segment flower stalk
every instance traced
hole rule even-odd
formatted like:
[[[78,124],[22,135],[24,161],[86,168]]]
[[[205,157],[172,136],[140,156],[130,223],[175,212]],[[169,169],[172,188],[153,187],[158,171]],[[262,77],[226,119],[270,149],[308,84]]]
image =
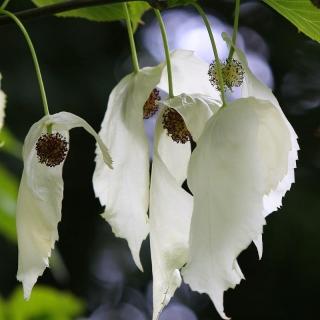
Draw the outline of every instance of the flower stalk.
[[[165,53],[167,66],[168,80],[169,93],[169,97],[172,98],[174,97],[173,90],[172,72],[171,65],[169,49],[168,41],[166,33],[164,24],[159,10],[158,9],[154,9],[155,14],[157,18],[160,28],[162,36]]]
[[[232,38],[232,42],[235,46],[236,44],[236,40],[238,28],[239,14],[240,0],[236,0],[235,14],[234,25]],[[230,60],[232,59],[234,52],[234,48],[235,47],[231,46],[228,58]]]
[[[133,34],[130,18],[129,12],[128,10],[127,3],[123,3],[123,9],[125,13],[125,16],[129,39],[130,43],[131,51],[133,62],[134,69],[135,73],[139,72],[139,65],[136,50]]]
[[[202,17],[207,29],[210,39],[212,46],[213,51],[216,62],[216,65],[218,77],[220,85],[220,88],[224,88],[224,84],[222,74],[222,70],[217,50],[215,42],[211,28],[208,20],[204,12],[200,6],[195,2],[191,4],[197,9],[201,16]],[[227,103],[226,100],[226,96],[224,90],[221,90],[221,96],[223,104],[224,107]]]
[[[5,10],[0,9],[0,14],[3,14],[9,16],[18,26],[22,32],[26,40],[30,50],[34,63],[37,76],[43,104],[44,110],[45,115],[50,115],[44,87],[40,69],[36,53],[30,38],[26,30],[18,18],[13,14]],[[47,132],[50,133],[52,132]]]

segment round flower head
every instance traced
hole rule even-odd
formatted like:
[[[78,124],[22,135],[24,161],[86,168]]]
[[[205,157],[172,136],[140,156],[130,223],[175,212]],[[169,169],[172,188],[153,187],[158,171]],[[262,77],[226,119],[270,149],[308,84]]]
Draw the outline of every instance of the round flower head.
[[[161,100],[161,98],[159,94],[159,90],[157,90],[156,88],[152,90],[149,97],[145,103],[143,107],[143,119],[148,119],[155,115],[159,108],[159,105],[155,102]]]
[[[45,133],[39,138],[36,144],[37,157],[40,163],[42,163],[49,167],[54,167],[59,164],[63,162],[66,156],[67,150],[68,152],[67,145],[68,143],[65,138],[60,133],[56,133],[52,134]]]
[[[164,129],[167,129],[167,135],[171,136],[172,140],[173,140],[178,143],[182,143],[183,144],[190,140],[192,137],[182,117],[176,110],[172,108],[168,108],[164,113],[163,115],[163,119],[162,123]]]
[[[241,63],[234,59],[226,59],[224,62],[220,61],[222,72],[222,77],[224,84],[224,92],[228,89],[233,93],[232,87],[239,87],[243,82],[245,72],[243,67]],[[208,74],[210,83],[217,89],[215,90],[221,91],[217,70],[216,61],[214,61],[210,64]]]

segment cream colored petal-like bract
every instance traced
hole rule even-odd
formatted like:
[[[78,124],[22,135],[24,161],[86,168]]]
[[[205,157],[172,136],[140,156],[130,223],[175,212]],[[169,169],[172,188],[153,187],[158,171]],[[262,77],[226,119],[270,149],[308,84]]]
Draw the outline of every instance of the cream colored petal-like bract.
[[[265,108],[265,102],[252,98],[235,100],[221,109],[209,119],[206,125],[190,160],[188,171],[188,184],[194,196],[194,208],[191,222],[189,243],[190,243],[187,265],[181,270],[184,281],[190,285],[192,289],[209,294],[218,312],[223,318],[227,318],[224,313],[223,302],[223,294],[226,289],[235,287],[243,277],[236,260],[241,251],[245,249],[253,239],[257,239],[262,232],[265,221],[262,214],[263,208],[263,196],[265,188],[263,167],[258,139],[259,129],[259,120],[255,108]],[[269,103],[269,108],[274,107]]]
[[[93,183],[96,196],[99,197],[101,205],[105,206],[105,211],[102,216],[109,222],[115,235],[126,239],[131,250],[136,265],[142,270],[139,254],[142,241],[146,238],[149,232],[149,220],[147,214],[149,202],[149,143],[144,130],[143,117],[143,107],[153,89],[158,85],[163,67],[155,67],[153,68],[145,68],[136,73],[131,74],[122,79],[118,85],[114,88],[110,96],[106,113],[101,126],[100,137],[108,146],[114,162],[114,170],[107,170],[103,164],[99,150],[97,150],[96,167],[93,178]]]
[[[4,108],[5,110],[6,100],[6,96],[2,90],[0,89],[0,132],[2,128],[4,123],[5,113]],[[0,73],[0,82],[2,77]],[[1,88],[1,85],[0,87]]]
[[[218,110],[221,105],[221,101],[215,99],[210,96],[206,96],[202,94],[188,94],[182,93],[180,95],[160,101],[160,102],[171,108],[173,108],[181,115],[184,120],[187,127],[192,136],[192,139],[197,142],[202,133],[202,132],[207,121],[213,114],[218,111]]]
[[[44,270],[49,264],[48,258],[51,254],[51,250],[58,239],[57,225],[61,218],[61,204],[63,196],[63,184],[62,175],[63,163],[55,167],[49,167],[38,162],[35,147],[36,143],[42,132],[46,132],[46,125],[51,124],[54,132],[58,132],[64,136],[68,142],[69,136],[68,130],[75,127],[83,127],[96,138],[103,151],[104,158],[109,166],[111,166],[111,159],[105,146],[91,127],[82,119],[70,113],[62,112],[57,114],[46,116],[32,126],[26,137],[23,149],[23,154],[24,168],[18,194],[16,218],[19,254],[17,279],[23,283],[24,293],[24,297],[28,300],[30,296],[32,288],[37,280],[38,276],[42,275]]]
[[[181,280],[180,274],[178,270],[186,263],[187,256],[190,221],[193,205],[192,196],[181,188],[182,180],[178,181],[180,174],[177,176],[174,170],[179,164],[189,158],[191,150],[190,143],[182,145],[172,141],[163,128],[162,121],[162,117],[165,107],[160,112],[156,124],[155,139],[153,151],[153,161],[150,192],[150,237],[153,279],[153,320],[157,319],[164,306],[169,302],[175,291],[180,286]],[[169,161],[175,161],[176,165],[171,164],[169,169],[164,160],[169,158],[165,155],[167,153],[176,155]]]
[[[273,105],[277,107],[290,133],[291,146],[285,160],[283,157],[278,159],[276,167],[277,167],[278,175],[273,175],[274,163],[270,162],[270,165],[266,167],[266,171],[272,175],[269,178],[269,183],[267,186],[264,198],[264,209],[265,207],[264,215],[266,216],[280,207],[282,203],[282,199],[287,191],[291,189],[291,185],[294,181],[294,170],[296,167],[296,161],[298,157],[297,153],[299,149],[297,141],[297,136],[294,130],[282,111],[276,98],[273,94],[270,88],[267,87],[253,74],[248,65],[247,59],[242,51],[232,44],[231,40],[225,32],[221,35],[226,42],[228,46],[234,46],[236,59],[239,60],[245,69],[244,82],[241,86],[242,93],[242,97],[248,97],[252,96],[258,99],[265,100],[269,100]]]
[[[174,95],[176,96],[183,93],[192,94],[196,93],[210,96],[214,99],[221,100],[220,95],[212,86],[209,81],[208,73],[209,65],[208,63],[195,56],[193,51],[181,49],[170,52],[170,54],[172,69],[173,87]],[[168,82],[167,69],[165,65],[160,83],[157,86],[168,93]]]

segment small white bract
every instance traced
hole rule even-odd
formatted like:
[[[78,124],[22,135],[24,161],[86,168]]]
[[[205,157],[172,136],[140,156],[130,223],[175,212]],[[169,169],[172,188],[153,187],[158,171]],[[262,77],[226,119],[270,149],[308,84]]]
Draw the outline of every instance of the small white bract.
[[[18,239],[18,268],[17,279],[23,283],[24,292],[24,296],[27,301],[30,297],[31,291],[38,278],[49,265],[48,256],[49,258],[55,242],[58,238],[57,226],[61,218],[61,204],[63,196],[63,183],[62,176],[63,162],[54,166],[48,166],[38,161],[37,156],[36,144],[42,134],[44,134],[48,125],[52,125],[52,129],[64,137],[67,143],[69,140],[69,130],[76,127],[82,127],[94,136],[103,154],[103,161],[112,169],[112,162],[107,148],[98,135],[88,123],[82,119],[70,113],[62,112],[53,115],[49,115],[44,117],[33,125],[27,134],[23,148],[23,155],[24,167],[18,195],[16,214],[16,220]],[[47,148],[46,154],[52,149]]]

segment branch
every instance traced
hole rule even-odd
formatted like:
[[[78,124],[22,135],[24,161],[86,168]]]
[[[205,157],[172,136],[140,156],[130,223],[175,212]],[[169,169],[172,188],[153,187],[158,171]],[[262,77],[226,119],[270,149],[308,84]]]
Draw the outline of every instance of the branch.
[[[68,11],[87,7],[91,7],[104,5],[108,5],[117,3],[128,2],[125,0],[70,0],[68,1],[62,2],[38,8],[31,9],[15,13],[15,15],[21,22],[25,22],[31,20]],[[15,22],[7,16],[0,16],[0,27],[2,26],[11,25]],[[137,0],[129,0],[132,1],[139,1]]]

